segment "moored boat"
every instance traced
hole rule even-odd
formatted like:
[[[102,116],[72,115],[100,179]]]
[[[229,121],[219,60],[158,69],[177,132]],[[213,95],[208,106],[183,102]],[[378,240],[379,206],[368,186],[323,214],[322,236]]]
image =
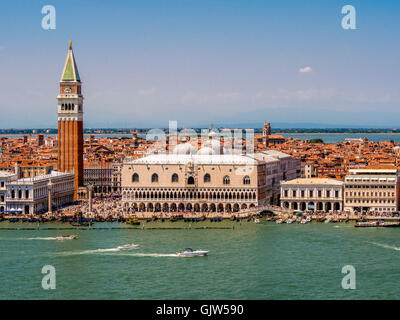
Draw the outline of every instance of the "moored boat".
[[[374,221],[369,221],[367,222],[359,222],[354,225],[356,227],[400,227],[400,223],[398,222],[392,222]]]

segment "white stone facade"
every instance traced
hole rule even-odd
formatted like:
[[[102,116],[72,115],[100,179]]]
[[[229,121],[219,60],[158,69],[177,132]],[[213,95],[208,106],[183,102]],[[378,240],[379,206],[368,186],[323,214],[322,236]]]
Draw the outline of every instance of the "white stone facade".
[[[343,210],[343,182],[335,179],[315,178],[300,178],[297,179],[281,183],[281,207],[294,210],[307,211],[305,210],[316,211],[323,211],[327,212],[335,210],[339,211]]]
[[[52,201],[52,206],[54,210],[62,206],[73,202],[74,198],[74,174],[52,171],[51,174],[29,178],[19,179],[11,182],[6,185],[6,210],[10,212],[15,212],[29,214],[44,213],[48,211],[48,203],[49,195],[48,186],[50,179],[52,185],[51,189]]]

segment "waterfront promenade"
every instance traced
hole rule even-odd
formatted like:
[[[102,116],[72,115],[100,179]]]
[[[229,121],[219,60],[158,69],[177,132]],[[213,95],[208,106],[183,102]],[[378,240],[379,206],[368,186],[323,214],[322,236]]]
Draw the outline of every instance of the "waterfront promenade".
[[[69,206],[55,212],[32,216],[21,214],[4,214],[0,220],[27,219],[31,219],[38,220],[42,222],[51,221],[67,221],[71,222],[77,217],[94,221],[118,221],[123,222],[131,218],[136,218],[140,220],[168,219],[199,219],[204,220],[220,218],[225,220],[244,219],[252,220],[264,216],[269,216],[272,221],[277,220],[299,222],[303,219],[308,218],[312,221],[323,222],[327,220],[331,222],[341,222],[367,220],[400,220],[398,213],[366,212],[346,212],[342,211],[320,212],[307,211],[303,212],[289,210],[276,206],[262,206],[237,212],[198,212],[188,211],[166,212],[152,212],[128,210],[128,211],[122,209],[120,197],[116,196],[112,196],[105,198],[94,198],[92,201],[92,208],[90,213],[90,207],[88,201],[83,201],[79,204]]]

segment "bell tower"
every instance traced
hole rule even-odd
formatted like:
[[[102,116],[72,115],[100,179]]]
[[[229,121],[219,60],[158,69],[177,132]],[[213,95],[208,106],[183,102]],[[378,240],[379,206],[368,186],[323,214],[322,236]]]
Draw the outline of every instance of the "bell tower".
[[[72,41],[70,41],[67,56],[60,81],[60,91],[57,97],[58,103],[58,170],[62,172],[74,172],[75,176],[75,200],[77,193],[78,187],[83,185],[83,97],[81,91],[81,82],[73,52],[72,47]]]

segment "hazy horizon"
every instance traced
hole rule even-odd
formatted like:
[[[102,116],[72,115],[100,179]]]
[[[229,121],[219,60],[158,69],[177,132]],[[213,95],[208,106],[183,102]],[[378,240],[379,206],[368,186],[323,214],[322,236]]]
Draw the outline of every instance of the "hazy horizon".
[[[72,40],[78,68],[83,84],[85,128],[167,127],[170,119],[186,127],[206,127],[210,125],[271,122],[273,128],[278,126],[273,123],[301,123],[353,127],[395,128],[400,117],[400,94],[398,76],[400,69],[399,52],[400,23],[396,14],[400,8],[400,2],[387,0],[377,2],[355,0],[350,3],[357,9],[357,30],[345,30],[341,27],[342,7],[348,3],[340,0],[323,2],[314,0],[303,3],[288,0],[278,1],[185,1],[179,0],[127,1],[117,0],[111,4],[90,0],[51,1],[56,10],[56,30],[43,30],[41,26],[43,1],[33,0],[3,0],[0,15],[0,27],[7,31],[0,41],[0,83],[2,90],[0,128],[45,128],[56,127],[58,86],[68,47],[68,41]]]

